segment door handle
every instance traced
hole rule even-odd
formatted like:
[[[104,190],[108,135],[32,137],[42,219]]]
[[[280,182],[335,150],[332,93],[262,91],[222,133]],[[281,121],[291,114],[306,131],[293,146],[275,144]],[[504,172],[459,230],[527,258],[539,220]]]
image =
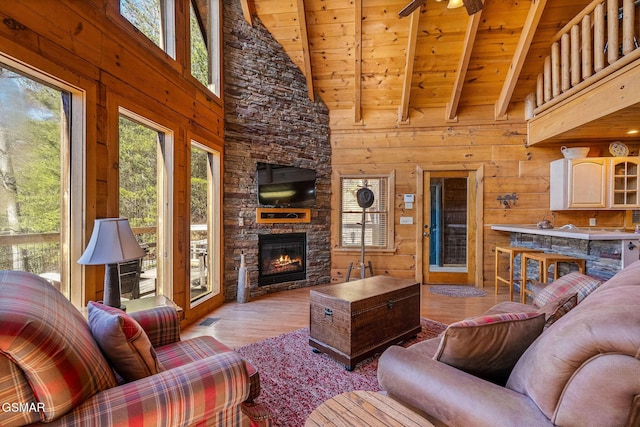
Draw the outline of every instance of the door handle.
[[[423,237],[429,237],[430,235],[429,231],[428,231],[430,226],[428,224],[424,225],[424,227],[425,232],[424,230],[423,232]]]

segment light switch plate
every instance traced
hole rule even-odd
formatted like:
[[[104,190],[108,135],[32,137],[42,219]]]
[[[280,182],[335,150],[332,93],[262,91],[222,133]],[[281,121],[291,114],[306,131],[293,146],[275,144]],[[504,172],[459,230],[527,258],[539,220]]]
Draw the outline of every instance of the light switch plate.
[[[400,217],[400,224],[409,225],[413,224],[413,217]]]
[[[404,194],[404,202],[407,203],[414,203],[415,199],[415,198],[414,194]]]

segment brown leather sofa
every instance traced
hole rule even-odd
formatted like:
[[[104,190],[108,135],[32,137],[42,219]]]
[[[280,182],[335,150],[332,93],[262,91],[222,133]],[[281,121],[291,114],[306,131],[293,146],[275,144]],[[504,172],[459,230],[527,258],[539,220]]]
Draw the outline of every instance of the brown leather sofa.
[[[391,347],[384,352],[379,360],[378,379],[381,386],[390,396],[420,412],[437,425],[482,427],[480,426],[574,426],[587,427],[640,426],[640,261],[637,261],[607,281],[537,337],[517,361],[504,386],[490,382],[433,359],[440,343],[439,337],[404,348],[397,346]],[[517,303],[502,303],[502,308],[527,309],[524,305]]]

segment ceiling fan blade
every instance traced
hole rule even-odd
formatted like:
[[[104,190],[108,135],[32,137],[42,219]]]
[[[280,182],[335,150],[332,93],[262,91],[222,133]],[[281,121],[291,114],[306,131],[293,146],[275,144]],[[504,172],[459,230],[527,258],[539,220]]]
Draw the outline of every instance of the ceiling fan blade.
[[[463,3],[469,15],[472,15],[482,10],[483,8],[483,0],[463,0]]]
[[[414,11],[420,7],[424,4],[425,4],[426,0],[413,0],[399,12],[399,17],[404,17],[408,16]]]

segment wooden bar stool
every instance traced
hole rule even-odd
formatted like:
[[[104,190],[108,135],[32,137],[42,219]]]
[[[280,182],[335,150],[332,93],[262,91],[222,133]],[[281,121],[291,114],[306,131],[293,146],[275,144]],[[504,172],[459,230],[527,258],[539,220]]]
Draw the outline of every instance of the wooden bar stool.
[[[528,281],[527,270],[527,264],[529,260],[538,262],[539,270],[539,282],[548,283],[548,269],[552,264],[554,267],[554,281],[560,277],[559,267],[558,264],[563,263],[573,263],[577,265],[580,273],[585,273],[585,259],[581,258],[552,253],[539,253],[523,252],[521,260],[521,302],[526,304],[527,293],[533,295],[533,293],[525,288]]]
[[[498,295],[500,282],[507,284],[509,288],[510,301],[513,301],[514,269],[515,271],[514,262],[515,258],[525,252],[544,252],[540,249],[536,249],[520,247],[511,247],[495,246],[495,294]],[[509,259],[508,274],[508,278],[502,277],[500,275],[499,261],[502,254],[508,255]]]

